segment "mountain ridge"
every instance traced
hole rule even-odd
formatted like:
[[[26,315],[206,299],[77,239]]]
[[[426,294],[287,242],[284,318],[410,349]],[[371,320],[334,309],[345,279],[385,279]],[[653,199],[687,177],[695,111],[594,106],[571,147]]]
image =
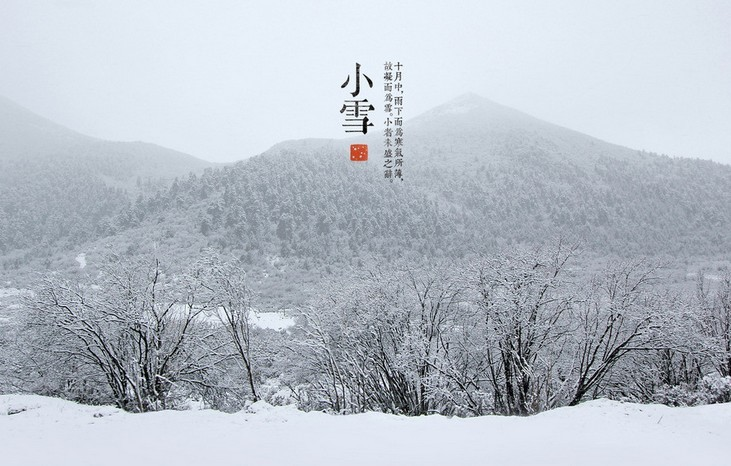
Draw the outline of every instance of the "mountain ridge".
[[[179,158],[185,165],[214,166],[218,165],[185,153],[156,144],[142,141],[116,141],[89,136],[59,124],[28,109],[6,97],[0,95],[0,159],[7,159],[24,157],[53,156],[63,157],[91,151],[91,155],[97,154],[93,148],[114,148],[115,152],[122,153],[126,146],[133,150],[120,155],[130,156],[134,154],[134,149],[141,149],[155,157],[157,152],[162,156]]]
[[[37,114],[0,94],[0,159],[33,155],[40,151],[53,152],[66,149],[82,143],[94,141],[96,139],[77,132]]]
[[[21,230],[0,221],[0,238],[9,231],[26,241],[25,248],[44,242],[60,241],[64,248],[91,249],[110,243],[126,255],[165,250],[184,261],[207,246],[235,255],[252,265],[281,260],[298,273],[311,267],[346,266],[371,258],[378,260],[448,258],[544,242],[548,238],[561,236],[583,240],[586,248],[602,255],[725,256],[731,248],[731,167],[713,162],[654,155],[618,146],[560,127],[469,95],[422,119],[429,124],[405,126],[404,183],[384,181],[378,134],[369,135],[373,152],[369,163],[349,162],[348,139],[316,139],[283,141],[256,157],[182,178],[169,187],[151,191],[134,201],[117,195],[109,205],[115,212],[106,216],[101,208],[82,232],[58,237],[21,234]],[[513,116],[497,121],[495,116],[506,112]],[[19,266],[23,261],[5,264],[5,268]]]
[[[46,249],[59,242],[72,244],[94,238],[103,222],[115,215],[139,194],[153,192],[166,187],[177,177],[187,176],[191,172],[200,173],[205,169],[216,165],[183,153],[149,143],[106,141],[81,134],[36,114],[4,97],[0,97],[0,214],[0,253],[18,249],[39,248]]]

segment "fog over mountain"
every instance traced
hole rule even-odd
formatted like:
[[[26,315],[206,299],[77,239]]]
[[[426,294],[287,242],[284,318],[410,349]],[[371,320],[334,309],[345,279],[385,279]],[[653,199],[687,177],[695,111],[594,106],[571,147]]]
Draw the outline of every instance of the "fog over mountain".
[[[384,259],[458,257],[519,244],[535,244],[560,236],[581,242],[586,248],[600,254],[633,255],[709,256],[726,253],[731,245],[731,167],[719,163],[662,156],[618,146],[532,117],[469,93],[405,122],[404,182],[390,183],[382,178],[381,136],[372,133],[364,140],[372,146],[368,163],[355,163],[348,160],[348,145],[355,140],[299,140],[282,142],[255,158],[201,173],[208,164],[193,157],[148,144],[100,141],[75,133],[4,100],[1,107],[3,219],[0,223],[4,268],[21,267],[25,260],[65,250],[82,250],[87,240],[123,248],[131,254],[152,244],[182,258],[210,245],[254,262],[269,262],[273,256],[297,264],[350,264],[368,258]]]
[[[406,181],[390,183],[382,177],[379,135],[370,135],[371,161],[363,165],[347,160],[347,146],[351,140],[319,140],[287,141],[248,161],[183,182],[157,200],[138,206],[152,214],[188,219],[180,226],[204,233],[210,243],[267,255],[289,256],[327,261],[339,256],[370,254],[383,257],[461,255],[516,243],[534,243],[559,234],[575,238],[597,252],[619,254],[714,254],[728,250],[731,215],[731,167],[707,161],[669,158],[621,147],[542,121],[474,95],[465,95],[407,122],[404,169]]]
[[[41,117],[4,98],[0,98],[0,213],[0,252],[9,253],[15,250],[36,249],[38,254],[48,253],[50,247],[57,243],[71,248],[100,235],[98,229],[103,219],[113,216],[128,204],[138,194],[154,191],[169,184],[176,177],[199,171],[214,165],[188,155],[148,143],[104,141],[83,135]]]

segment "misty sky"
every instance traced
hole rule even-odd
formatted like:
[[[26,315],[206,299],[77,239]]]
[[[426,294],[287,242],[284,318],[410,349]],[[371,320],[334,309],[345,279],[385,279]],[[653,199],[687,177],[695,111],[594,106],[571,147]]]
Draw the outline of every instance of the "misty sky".
[[[359,61],[365,72],[380,81],[383,61],[404,62],[405,114],[409,118],[469,91],[529,114],[622,145],[671,155],[708,158],[731,164],[731,1],[473,1],[312,1],[43,1],[1,0],[0,5],[0,94],[50,119],[80,132],[107,139],[149,141],[214,161],[230,161],[258,154],[281,140],[309,137],[345,137],[340,111],[345,95],[340,85]]]

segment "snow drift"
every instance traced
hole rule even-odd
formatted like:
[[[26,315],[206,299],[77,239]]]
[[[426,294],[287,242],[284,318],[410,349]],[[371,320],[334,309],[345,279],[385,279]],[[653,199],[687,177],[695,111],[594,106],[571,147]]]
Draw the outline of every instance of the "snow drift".
[[[731,454],[731,404],[684,408],[672,408],[660,405],[641,405],[599,400],[523,418],[490,416],[464,419],[435,416],[413,418],[374,413],[345,416],[301,412],[292,407],[274,407],[259,401],[236,415],[213,411],[167,411],[143,414],[130,414],[112,407],[85,406],[62,400],[30,395],[0,395],[0,458],[3,465],[197,465],[277,465],[476,464],[503,465],[650,465],[727,464]]]

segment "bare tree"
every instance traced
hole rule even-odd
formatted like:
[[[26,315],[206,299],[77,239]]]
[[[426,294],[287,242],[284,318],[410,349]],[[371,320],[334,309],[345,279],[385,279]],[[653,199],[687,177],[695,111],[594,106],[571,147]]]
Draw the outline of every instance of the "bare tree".
[[[574,318],[578,324],[575,334],[577,338],[575,360],[575,388],[569,404],[574,405],[580,402],[589,391],[598,387],[612,368],[630,352],[640,350],[647,351],[659,348],[654,339],[653,326],[660,319],[657,299],[649,292],[651,284],[656,280],[657,266],[650,266],[641,260],[610,265],[600,277],[595,277],[590,284],[590,288],[586,296],[577,304]]]
[[[140,260],[125,260],[112,255],[101,269],[98,279],[84,285],[74,284],[51,275],[44,278],[34,295],[27,302],[40,329],[56,340],[55,352],[67,360],[94,368],[104,377],[117,405],[129,411],[149,411],[168,408],[168,399],[176,384],[192,384],[205,383],[205,374],[213,367],[207,353],[199,350],[199,345],[207,336],[199,331],[199,317],[210,308],[210,303],[198,301],[199,285],[192,281],[166,275],[158,259],[147,262]]]
[[[488,377],[493,389],[496,410],[500,413],[525,415],[544,409],[552,403],[550,384],[552,372],[560,360],[568,333],[564,318],[570,309],[572,298],[561,286],[567,263],[575,251],[575,247],[566,248],[560,243],[552,250],[527,252],[485,260],[478,264],[476,284],[480,308],[485,322],[485,342],[484,353],[487,363]]]
[[[452,321],[458,304],[459,288],[438,271],[401,271],[375,271],[357,283],[340,284],[328,290],[304,312],[305,324],[303,331],[306,337],[302,344],[314,373],[311,382],[316,393],[329,408],[341,412],[376,410],[405,414],[417,415],[435,412],[452,412],[444,394],[449,392],[446,376],[452,372],[445,366],[449,349],[449,333],[454,326]]]
[[[235,359],[240,363],[245,375],[246,383],[249,387],[254,402],[260,399],[257,388],[252,350],[252,325],[250,319],[252,310],[251,305],[252,294],[247,284],[246,273],[241,264],[232,261],[224,262],[217,254],[210,252],[197,263],[197,274],[203,282],[205,287],[212,294],[210,299],[216,308],[215,313],[226,334],[235,355]]]
[[[700,307],[702,331],[704,335],[710,339],[710,344],[714,350],[712,358],[715,369],[723,376],[731,376],[731,270],[726,269],[718,278],[718,282],[713,292],[704,271],[700,271],[698,280],[697,297]]]

